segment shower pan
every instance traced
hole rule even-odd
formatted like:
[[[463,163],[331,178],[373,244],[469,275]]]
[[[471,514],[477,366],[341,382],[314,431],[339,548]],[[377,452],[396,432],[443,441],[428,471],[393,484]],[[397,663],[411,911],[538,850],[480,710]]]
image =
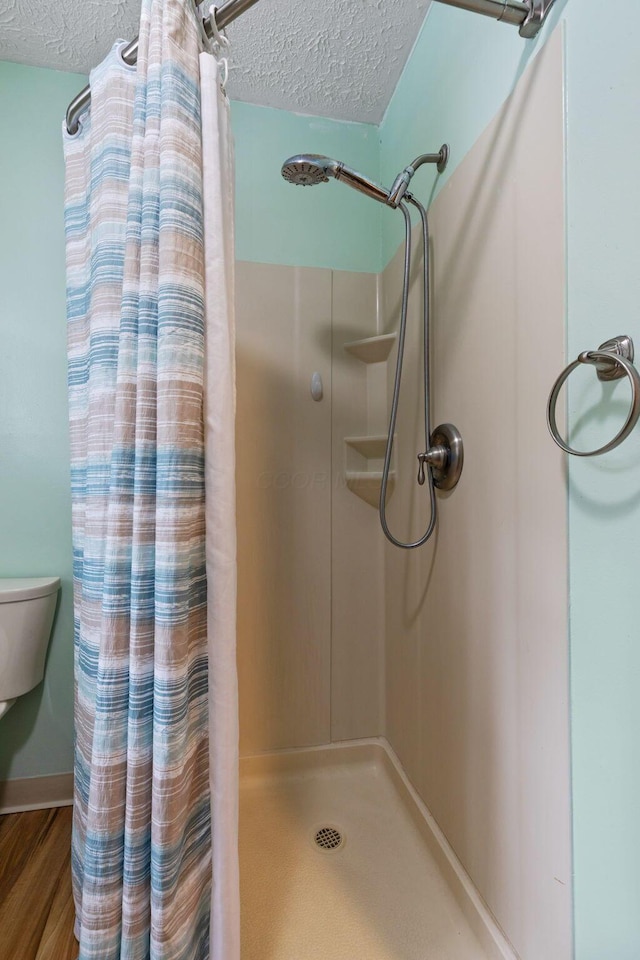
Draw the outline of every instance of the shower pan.
[[[432,537],[437,521],[436,488],[446,491],[453,490],[459,481],[463,467],[464,453],[462,437],[454,424],[444,423],[431,430],[430,311],[429,230],[427,211],[408,189],[417,170],[424,164],[435,164],[440,174],[445,170],[449,156],[449,147],[444,143],[437,153],[422,154],[400,172],[388,190],[341,162],[318,154],[298,154],[286,160],[281,169],[283,178],[295,186],[313,186],[328,182],[330,178],[343,182],[367,196],[403,214],[405,229],[404,256],[404,275],[395,378],[379,501],[380,524],[387,539],[397,547],[409,550],[422,546]],[[422,486],[426,484],[430,501],[430,518],[426,531],[414,541],[405,542],[397,538],[390,530],[386,514],[387,497],[403,371],[411,272],[411,218],[407,204],[411,204],[420,213],[423,266],[422,274],[423,344],[423,407],[425,451],[417,455],[418,465],[417,481]]]
[[[381,741],[369,740],[288,752],[279,756],[253,757],[241,761],[240,819],[240,866],[242,902],[251,906],[242,915],[243,960],[324,960],[350,957],[383,960],[490,960],[494,956],[480,927],[465,907],[462,878],[449,864],[436,862],[421,805],[393,754]]]

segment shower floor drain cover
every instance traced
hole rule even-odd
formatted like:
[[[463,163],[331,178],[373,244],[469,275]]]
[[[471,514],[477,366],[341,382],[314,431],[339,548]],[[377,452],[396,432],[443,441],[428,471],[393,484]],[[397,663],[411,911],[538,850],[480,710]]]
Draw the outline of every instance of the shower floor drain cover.
[[[340,830],[334,826],[330,825],[325,825],[317,829],[315,833],[314,840],[315,844],[322,850],[328,852],[335,851],[344,845],[344,837]]]

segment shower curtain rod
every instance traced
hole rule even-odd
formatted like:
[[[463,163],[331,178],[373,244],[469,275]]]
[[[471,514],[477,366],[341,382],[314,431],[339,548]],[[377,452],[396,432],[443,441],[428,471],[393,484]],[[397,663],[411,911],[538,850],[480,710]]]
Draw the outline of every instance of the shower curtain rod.
[[[217,28],[223,29],[258,2],[258,0],[228,0],[216,9],[215,16]],[[90,86],[86,86],[71,102],[66,113],[66,126],[69,134],[74,135],[79,130],[79,119],[89,106],[91,101],[91,95]],[[138,39],[137,37],[122,49],[122,58],[131,65],[136,64],[138,51]],[[203,21],[204,29],[210,37],[214,36],[207,17]]]
[[[439,2],[490,17],[496,20],[518,26],[520,34],[523,38],[530,39],[535,37],[541,28],[555,0],[437,0]]]
[[[536,36],[543,24],[555,0],[437,0],[439,2],[490,17],[496,20],[518,26],[522,37],[531,39]],[[219,29],[223,29],[258,2],[258,0],[228,0],[215,10],[216,23]],[[91,96],[90,87],[86,86],[71,102],[66,112],[66,125],[68,133],[72,135],[78,132],[79,118],[90,105]],[[122,55],[124,61],[132,65],[136,62],[138,50],[138,37],[123,48]],[[212,35],[209,20],[205,18],[203,22],[207,34]]]

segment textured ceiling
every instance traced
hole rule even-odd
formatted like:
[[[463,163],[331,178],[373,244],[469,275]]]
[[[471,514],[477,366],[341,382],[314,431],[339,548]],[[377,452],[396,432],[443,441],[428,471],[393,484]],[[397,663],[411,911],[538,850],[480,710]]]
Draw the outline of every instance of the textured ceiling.
[[[349,120],[379,123],[425,16],[430,0],[263,0],[228,27],[227,33],[232,42],[230,81],[227,87],[232,98],[304,113]],[[101,60],[116,39],[135,37],[141,0],[0,0],[0,59],[82,73],[86,73]]]

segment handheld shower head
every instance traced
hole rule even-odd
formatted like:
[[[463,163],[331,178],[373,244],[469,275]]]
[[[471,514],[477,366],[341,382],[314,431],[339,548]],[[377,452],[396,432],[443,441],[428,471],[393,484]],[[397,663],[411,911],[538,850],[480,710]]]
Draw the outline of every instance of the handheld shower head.
[[[283,165],[281,170],[283,178],[294,185],[311,186],[325,182],[332,178],[343,182],[372,198],[386,205],[389,199],[389,192],[358,172],[348,167],[343,163],[321,155],[309,154],[304,154],[291,157]]]
[[[321,155],[309,154],[292,156],[283,165],[281,171],[283,178],[294,185],[311,186],[328,181],[330,176],[335,176],[334,167],[338,165],[329,158]]]
[[[343,163],[322,155],[310,154],[295,155],[284,162],[281,170],[283,178],[294,185],[311,186],[328,181],[330,177],[342,181],[368,196],[395,209],[401,204],[416,170],[425,163],[436,164],[439,173],[443,172],[447,164],[449,156],[449,147],[444,143],[437,154],[424,154],[418,157],[397,176],[390,190],[385,189],[358,172],[348,167]]]

